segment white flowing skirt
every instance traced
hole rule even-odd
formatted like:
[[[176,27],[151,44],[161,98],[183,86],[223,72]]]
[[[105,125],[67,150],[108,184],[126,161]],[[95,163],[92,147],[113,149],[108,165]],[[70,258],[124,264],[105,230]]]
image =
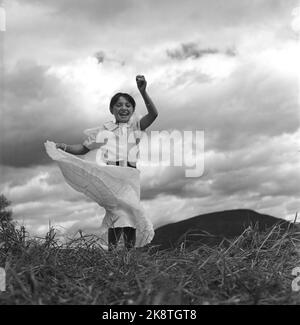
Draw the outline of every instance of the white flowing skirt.
[[[154,236],[154,231],[153,226],[140,202],[140,172],[137,168],[113,166],[115,165],[98,164],[95,159],[89,159],[94,153],[91,151],[84,156],[76,156],[56,148],[55,142],[47,141],[44,145],[48,154],[58,165],[66,181],[71,187],[80,192],[99,204],[101,207],[105,208],[106,212],[100,228],[100,236],[107,236],[108,228],[119,227],[131,227],[136,228],[136,247],[141,247],[151,242]]]

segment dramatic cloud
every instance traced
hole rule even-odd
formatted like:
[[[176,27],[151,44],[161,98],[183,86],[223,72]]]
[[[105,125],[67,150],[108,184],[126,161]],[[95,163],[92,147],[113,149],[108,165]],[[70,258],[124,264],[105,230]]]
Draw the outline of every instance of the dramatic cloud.
[[[100,51],[96,53],[95,56],[98,61],[98,63],[103,63],[104,61],[106,56],[105,56],[104,52]]]
[[[186,19],[188,15],[192,21],[197,19],[203,26],[210,26],[217,23],[217,26],[224,25],[232,25],[247,24],[262,20],[266,21],[280,17],[284,19],[288,8],[295,8],[298,4],[297,0],[278,0],[274,1],[260,0],[248,2],[237,0],[232,0],[225,2],[216,0],[212,1],[186,0],[184,3],[178,2],[175,6],[173,0],[163,0],[155,2],[155,7],[152,0],[145,0],[141,1],[137,0],[113,0],[109,1],[103,0],[88,0],[83,3],[79,0],[46,0],[41,3],[36,0],[27,0],[23,1],[17,0],[23,4],[30,4],[33,6],[45,7],[51,9],[55,14],[64,16],[85,18],[89,20],[94,18],[97,22],[104,20],[111,20],[125,12],[127,17],[131,18],[138,13],[148,13],[147,19],[155,17],[161,17],[167,13],[172,17],[179,18],[179,15],[183,16],[187,25],[190,22]],[[136,20],[146,19],[145,16],[136,16]]]
[[[156,1],[154,5],[152,0],[110,1],[54,1],[33,1],[11,1],[6,4],[9,21],[6,35],[6,47],[11,54],[5,59],[10,63],[22,58],[32,58],[44,64],[66,62],[97,52],[99,48],[117,55],[121,61],[129,61],[138,64],[136,60],[140,55],[147,56],[148,52],[163,46],[171,48],[178,43],[199,42],[205,48],[232,48],[244,38],[254,36],[258,38],[265,32],[271,31],[273,36],[280,38],[293,37],[292,31],[288,29],[291,19],[291,10],[298,5],[297,0],[279,0],[275,1],[263,0],[249,2],[237,0],[225,1],[204,1],[194,0],[175,2],[170,0]]]
[[[34,6],[46,7],[54,15],[64,16],[81,19],[85,17],[87,20],[93,19],[96,21],[110,20],[114,19],[124,12],[133,8],[133,6],[139,4],[133,0],[112,0],[108,1],[104,0],[87,0],[83,2],[79,0],[46,0],[42,2],[35,0],[27,0],[18,2],[23,3],[30,4]]]
[[[285,135],[269,138],[265,137],[244,148],[241,146],[239,150],[227,152],[215,151],[205,151],[205,164],[204,173],[201,178],[189,178],[185,177],[185,169],[177,167],[165,167],[155,168],[151,171],[147,173],[146,167],[142,169],[144,176],[142,187],[144,199],[152,199],[157,196],[168,195],[174,195],[180,197],[198,198],[212,196],[220,196],[246,194],[250,196],[255,195],[258,200],[268,195],[277,196],[284,196],[288,198],[298,198],[300,191],[298,184],[300,180],[298,170],[300,166],[299,155],[297,151],[297,141],[300,134],[299,132],[294,135]]]
[[[0,192],[5,194],[12,202],[12,208],[15,219],[20,223],[26,225],[29,229],[35,233],[43,233],[49,226],[49,222],[60,227],[73,224],[82,218],[88,219],[97,215],[100,221],[105,210],[81,194],[75,191],[63,181],[62,175],[57,166],[51,165],[47,166],[40,166],[36,168],[24,168],[2,167],[3,177],[1,177]],[[66,229],[61,229],[62,234]]]
[[[278,70],[276,65],[269,66],[265,59],[261,62],[257,59],[240,62],[229,77],[202,85],[197,80],[197,73],[194,74],[194,81],[192,75],[188,86],[164,92],[160,99],[162,108],[169,106],[170,110],[162,110],[159,123],[161,128],[180,128],[185,129],[196,128],[205,130],[206,144],[206,149],[225,150],[234,150],[249,145],[256,139],[262,136],[274,136],[286,133],[294,133],[299,127],[298,88],[298,76],[289,72],[285,74]],[[168,117],[172,110],[172,120]],[[296,63],[295,58],[290,59]],[[189,96],[185,95],[188,90]],[[283,61],[279,59],[278,64]]]
[[[216,54],[220,52],[218,51],[220,50],[207,48],[208,49],[201,49],[197,44],[193,43],[189,43],[185,44],[181,44],[181,48],[172,50],[167,50],[167,54],[170,58],[179,60],[183,60],[188,58],[192,58],[197,59],[202,57],[206,55]]]
[[[5,93],[6,95],[4,112],[2,109],[2,115],[5,122],[1,131],[1,139],[0,139],[2,151],[1,158],[2,164],[16,166],[25,166],[42,163],[49,161],[44,153],[43,142],[52,136],[53,140],[72,141],[79,141],[80,133],[78,130],[82,129],[82,120],[78,105],[74,92],[64,86],[60,80],[54,76],[47,73],[49,67],[39,66],[31,62],[19,62],[13,71],[5,75]],[[71,114],[72,122],[69,120]],[[67,127],[68,131],[64,131]]]

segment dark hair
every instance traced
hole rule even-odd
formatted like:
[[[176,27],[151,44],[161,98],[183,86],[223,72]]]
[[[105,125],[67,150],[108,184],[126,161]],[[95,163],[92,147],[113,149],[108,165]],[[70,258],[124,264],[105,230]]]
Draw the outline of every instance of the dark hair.
[[[120,93],[116,93],[111,99],[109,107],[111,113],[113,114],[113,107],[119,99],[120,97],[124,97],[133,107],[133,113],[135,110],[136,103],[134,99],[131,95],[130,95],[126,93],[122,93],[118,92]]]

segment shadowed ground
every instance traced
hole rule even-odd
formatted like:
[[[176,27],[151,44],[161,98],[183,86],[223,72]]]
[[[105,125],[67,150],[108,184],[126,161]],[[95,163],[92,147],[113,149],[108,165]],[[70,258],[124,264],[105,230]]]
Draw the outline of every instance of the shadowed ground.
[[[268,215],[258,213],[252,210],[242,209],[238,209],[205,214],[201,215],[181,221],[163,226],[155,230],[155,235],[153,240],[150,245],[153,245],[160,249],[168,249],[177,247],[184,242],[186,246],[197,244],[215,245],[220,243],[225,239],[231,239],[240,235],[250,226],[254,226],[260,231],[264,231],[272,227],[278,223],[283,230],[293,226],[293,224],[287,221]]]
[[[185,249],[184,245],[172,250],[147,250],[135,249],[128,251],[124,249],[108,252],[103,249],[96,236],[81,236],[64,244],[59,241],[53,228],[44,237],[31,238],[24,227],[18,227],[6,222],[0,223],[0,266],[6,269],[6,291],[0,293],[0,305],[46,305],[92,305],[206,305],[285,304],[300,304],[299,287],[296,272],[300,264],[298,247],[299,238],[294,236],[296,232],[281,230],[293,225],[283,221],[282,228],[278,226],[271,227],[279,220],[269,216],[262,216],[252,211],[238,210],[215,213],[197,217],[165,227],[167,236],[160,229],[158,232],[168,248],[172,242],[165,241],[181,239],[185,229],[196,225],[202,225],[201,229],[211,230],[228,237],[244,233],[237,238],[214,247],[196,243],[195,249]],[[258,220],[257,228],[250,227],[243,232],[244,227]],[[259,230],[270,226],[271,230],[264,232]]]

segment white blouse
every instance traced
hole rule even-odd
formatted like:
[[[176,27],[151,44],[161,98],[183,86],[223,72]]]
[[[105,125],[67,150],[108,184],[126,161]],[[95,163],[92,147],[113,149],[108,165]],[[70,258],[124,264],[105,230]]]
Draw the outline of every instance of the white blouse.
[[[140,119],[137,118],[131,119],[126,123],[118,123],[118,124],[111,120],[106,122],[101,126],[84,130],[84,134],[89,137],[82,144],[93,152],[86,153],[86,160],[98,160],[103,162],[106,164],[110,162],[121,161],[127,161],[132,164],[135,165],[139,157],[139,143],[143,135],[143,133],[140,128]]]

